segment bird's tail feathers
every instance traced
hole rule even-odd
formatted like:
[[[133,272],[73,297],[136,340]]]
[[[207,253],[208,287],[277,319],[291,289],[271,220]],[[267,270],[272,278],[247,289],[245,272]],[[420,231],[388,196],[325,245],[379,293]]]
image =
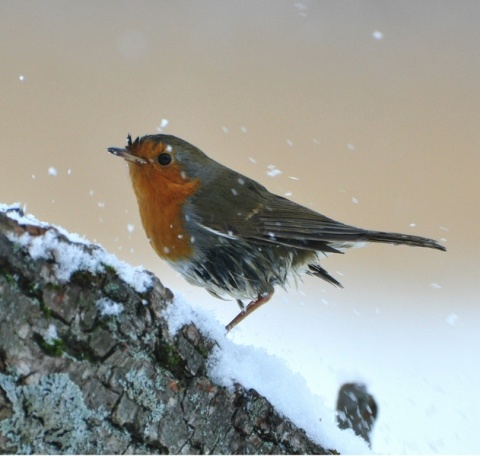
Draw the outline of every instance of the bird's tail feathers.
[[[394,233],[375,231],[365,231],[365,241],[370,242],[374,242],[406,245],[418,247],[422,247],[435,249],[443,251],[446,251],[446,248],[435,240],[419,236],[409,235],[398,233]]]

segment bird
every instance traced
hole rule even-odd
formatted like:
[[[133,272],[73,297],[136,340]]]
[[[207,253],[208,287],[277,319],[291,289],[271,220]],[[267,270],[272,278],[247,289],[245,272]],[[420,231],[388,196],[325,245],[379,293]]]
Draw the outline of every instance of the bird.
[[[128,134],[125,148],[108,147],[107,151],[127,161],[132,185],[138,204],[141,221],[148,239],[155,252],[190,283],[204,288],[216,298],[237,300],[241,312],[225,327],[227,332],[271,299],[277,286],[285,288],[291,281],[304,274],[316,276],[337,287],[343,286],[320,265],[320,259],[327,255],[338,253],[373,242],[423,247],[446,251],[445,247],[434,240],[419,236],[363,229],[336,221],[288,199],[270,192],[260,183],[217,162],[193,145],[173,135],[161,134],[147,135],[134,139]]]

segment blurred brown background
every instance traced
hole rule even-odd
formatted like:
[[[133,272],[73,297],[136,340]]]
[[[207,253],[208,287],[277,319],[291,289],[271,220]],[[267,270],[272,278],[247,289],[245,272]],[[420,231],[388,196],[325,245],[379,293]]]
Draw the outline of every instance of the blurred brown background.
[[[480,3],[476,1],[225,1],[36,1],[2,1],[0,5],[1,84],[0,203],[22,202],[34,216],[95,240],[122,259],[155,271],[166,285],[215,312],[224,324],[238,312],[235,304],[215,300],[203,291],[189,286],[155,256],[144,236],[125,165],[104,151],[107,146],[123,146],[127,132],[137,135],[153,133],[168,120],[162,131],[185,138],[217,160],[263,183],[271,190],[346,223],[443,239],[447,252],[376,245],[325,260],[324,266],[346,286],[342,291],[308,278],[298,291],[281,292],[231,336],[238,341],[267,347],[305,375],[313,389],[333,403],[339,382],[362,377],[380,402],[380,420],[377,431],[377,451],[457,451],[479,436],[467,424],[480,403],[465,399],[462,394],[479,381],[478,354],[480,247],[477,238],[480,225]],[[414,415],[411,438],[397,434],[400,426]],[[270,164],[283,172],[275,177],[267,175]],[[423,428],[423,437],[414,436],[417,427]],[[442,429],[446,416],[455,417]]]

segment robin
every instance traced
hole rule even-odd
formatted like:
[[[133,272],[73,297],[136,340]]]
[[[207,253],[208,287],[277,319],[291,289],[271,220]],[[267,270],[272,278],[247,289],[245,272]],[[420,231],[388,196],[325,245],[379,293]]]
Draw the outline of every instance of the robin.
[[[194,285],[201,286],[218,298],[230,297],[237,301],[242,311],[225,327],[229,331],[254,311],[271,299],[276,285],[285,286],[290,278],[306,273],[319,277],[340,288],[340,283],[320,265],[320,258],[331,253],[342,253],[346,250],[370,242],[400,244],[446,250],[442,245],[431,239],[403,234],[367,230],[343,224],[280,196],[270,193],[266,188],[255,181],[226,167],[210,158],[198,148],[175,136],[158,134],[138,137],[134,140],[128,135],[126,148],[108,148],[109,152],[126,160],[145,232],[155,252]],[[241,300],[250,300],[246,307]]]

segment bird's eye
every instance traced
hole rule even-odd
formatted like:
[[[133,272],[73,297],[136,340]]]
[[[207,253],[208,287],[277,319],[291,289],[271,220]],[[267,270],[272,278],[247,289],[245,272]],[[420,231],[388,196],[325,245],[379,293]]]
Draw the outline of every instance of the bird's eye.
[[[172,159],[171,155],[167,153],[162,153],[158,155],[157,160],[160,165],[165,166],[166,166],[171,163]]]

